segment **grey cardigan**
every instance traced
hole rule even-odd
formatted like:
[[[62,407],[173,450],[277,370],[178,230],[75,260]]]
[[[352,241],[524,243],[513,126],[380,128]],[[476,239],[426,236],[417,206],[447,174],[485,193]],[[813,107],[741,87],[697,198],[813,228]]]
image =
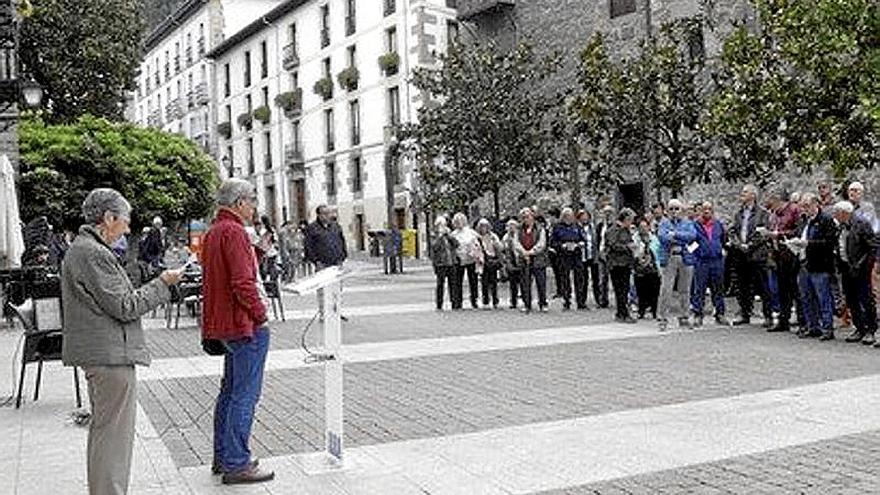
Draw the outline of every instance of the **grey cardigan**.
[[[62,347],[62,361],[68,365],[149,365],[150,360],[140,319],[142,315],[154,309],[171,298],[169,288],[158,278],[136,289],[115,255],[92,226],[83,226],[67,252],[62,265],[63,342]]]

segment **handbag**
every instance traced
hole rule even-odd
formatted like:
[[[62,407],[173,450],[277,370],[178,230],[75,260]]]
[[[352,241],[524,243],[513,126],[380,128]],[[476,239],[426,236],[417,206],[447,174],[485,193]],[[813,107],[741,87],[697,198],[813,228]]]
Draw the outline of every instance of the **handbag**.
[[[205,353],[212,356],[218,356],[225,355],[228,350],[228,346],[223,340],[217,339],[211,339],[203,338],[202,341],[202,348]]]

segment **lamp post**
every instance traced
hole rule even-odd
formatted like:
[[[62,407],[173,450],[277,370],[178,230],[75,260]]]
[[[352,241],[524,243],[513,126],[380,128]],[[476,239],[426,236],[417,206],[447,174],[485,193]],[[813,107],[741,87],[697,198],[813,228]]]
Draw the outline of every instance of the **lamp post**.
[[[22,77],[20,73],[18,52],[19,44],[19,21],[15,6],[14,0],[0,0],[0,154],[7,154],[17,174],[19,167],[19,152],[17,126],[19,119],[19,103],[23,103],[26,108],[36,108],[42,103],[43,90],[31,77]]]

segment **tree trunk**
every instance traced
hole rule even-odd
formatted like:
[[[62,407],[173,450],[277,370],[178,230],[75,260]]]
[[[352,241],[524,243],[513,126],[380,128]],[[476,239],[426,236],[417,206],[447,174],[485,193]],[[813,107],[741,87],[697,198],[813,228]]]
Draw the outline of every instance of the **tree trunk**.
[[[492,189],[493,197],[494,214],[496,219],[500,219],[500,210],[499,193],[499,189],[497,186]]]

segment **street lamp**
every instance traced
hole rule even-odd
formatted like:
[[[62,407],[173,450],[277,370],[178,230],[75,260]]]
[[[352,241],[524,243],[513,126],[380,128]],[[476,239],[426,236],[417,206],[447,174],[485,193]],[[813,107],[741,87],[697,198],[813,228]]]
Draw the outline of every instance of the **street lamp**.
[[[20,85],[20,91],[26,106],[30,108],[35,108],[40,106],[43,98],[43,89],[33,78],[27,77]]]

